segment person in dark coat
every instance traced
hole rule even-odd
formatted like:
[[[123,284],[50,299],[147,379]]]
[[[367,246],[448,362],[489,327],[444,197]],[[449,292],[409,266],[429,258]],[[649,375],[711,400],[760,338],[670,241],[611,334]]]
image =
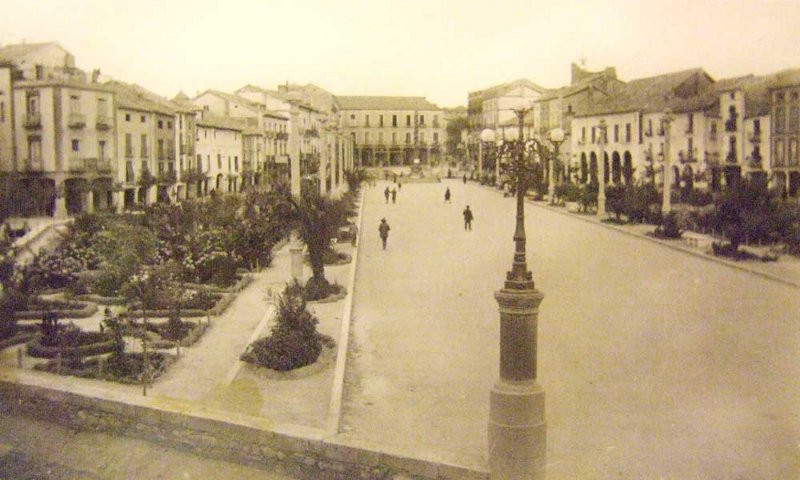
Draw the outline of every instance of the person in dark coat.
[[[387,186],[384,192],[385,200],[386,198],[386,200],[387,205],[389,201],[390,191],[388,187],[389,186]]]
[[[465,230],[471,230],[471,224],[474,217],[472,212],[468,204],[463,212],[464,222],[464,226]]]
[[[463,183],[466,184],[467,182],[467,177],[465,173],[463,176]]]
[[[448,188],[446,190],[444,197],[445,203],[451,203],[451,193],[448,186]]]
[[[386,248],[390,227],[387,222],[385,218],[383,218],[379,226],[379,233],[382,243],[383,250],[387,249]]]
[[[391,192],[392,204],[396,203],[396,199],[397,191],[396,189],[392,189]]]

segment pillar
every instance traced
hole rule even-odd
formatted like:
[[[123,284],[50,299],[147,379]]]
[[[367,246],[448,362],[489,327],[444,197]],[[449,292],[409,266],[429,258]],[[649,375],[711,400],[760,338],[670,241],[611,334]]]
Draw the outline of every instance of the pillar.
[[[605,204],[606,200],[605,189],[605,154],[606,132],[605,120],[601,120],[599,129],[600,137],[600,154],[598,160],[598,186],[597,209],[597,216],[604,219],[606,215]]]
[[[303,268],[304,264],[303,255],[303,247],[298,244],[294,244],[294,245],[290,247],[291,261],[291,276],[290,280],[296,280],[301,283],[303,279]]]
[[[64,182],[56,179],[56,191],[55,206],[54,217],[60,219],[68,218],[68,214],[66,202],[66,186]]]
[[[94,190],[89,190],[84,195],[84,199],[83,211],[89,213],[94,213],[94,200],[95,194]]]
[[[299,105],[295,102],[291,102],[290,107],[290,127],[289,150],[290,172],[290,187],[291,195],[295,197],[299,197],[301,192],[300,171],[300,141],[301,143],[299,124]]]
[[[545,479],[546,449],[545,392],[536,380],[538,308],[545,295],[534,289],[513,289],[507,287],[495,293],[500,313],[500,378],[491,389],[488,436],[490,478],[494,480],[521,479],[536,479]]]

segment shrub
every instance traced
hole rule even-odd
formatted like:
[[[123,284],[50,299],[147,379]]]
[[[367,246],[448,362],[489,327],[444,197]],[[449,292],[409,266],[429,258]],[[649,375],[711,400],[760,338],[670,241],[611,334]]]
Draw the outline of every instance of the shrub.
[[[655,229],[655,236],[660,238],[673,239],[679,239],[682,235],[682,231],[679,225],[677,216],[675,212],[671,212],[663,217],[663,222]]]
[[[566,184],[556,184],[555,191],[555,196],[560,200],[567,202],[577,202],[580,196],[581,189],[578,185],[570,183]]]
[[[596,206],[597,202],[598,188],[598,184],[594,183],[585,184],[580,187],[579,203],[583,212],[588,212],[592,207]]]
[[[306,301],[303,297],[303,288],[296,280],[292,285],[288,286],[279,299],[275,325],[272,330],[270,336],[253,342],[242,356],[242,360],[275,370],[284,371],[302,367],[314,363],[320,355],[322,348],[321,336],[315,331],[319,320],[306,309]]]

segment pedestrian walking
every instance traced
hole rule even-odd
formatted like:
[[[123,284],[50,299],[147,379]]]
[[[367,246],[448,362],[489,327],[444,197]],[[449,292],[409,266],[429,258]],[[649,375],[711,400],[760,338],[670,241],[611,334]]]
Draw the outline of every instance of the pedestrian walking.
[[[382,218],[381,222],[379,226],[379,233],[382,243],[383,250],[387,249],[386,248],[390,227],[387,222],[385,218]]]
[[[463,183],[466,184],[467,182],[467,177],[465,173],[463,176]]]
[[[391,192],[392,204],[396,203],[396,199],[397,191],[396,189],[392,189]]]
[[[473,213],[470,209],[469,205],[468,204],[463,212],[464,222],[464,226],[465,230],[471,230],[471,225],[472,221],[474,218]]]
[[[444,197],[445,203],[451,203],[451,193],[448,186],[448,188],[446,190]]]
[[[400,190],[402,186],[402,183],[400,182],[398,182],[398,190]]]
[[[388,205],[390,195],[390,191],[388,186],[387,186],[384,192],[385,200],[386,198],[386,202]]]

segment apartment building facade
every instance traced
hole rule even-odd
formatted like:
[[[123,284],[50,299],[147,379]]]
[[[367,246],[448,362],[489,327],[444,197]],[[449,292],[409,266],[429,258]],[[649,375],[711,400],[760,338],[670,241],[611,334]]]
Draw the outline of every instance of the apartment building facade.
[[[800,70],[791,70],[783,72],[779,72],[770,83],[769,92],[771,104],[770,108],[771,122],[768,130],[771,134],[771,165],[773,185],[786,195],[793,197],[800,197],[800,152],[797,145],[800,140]],[[762,125],[761,132],[765,131]]]
[[[214,191],[218,193],[235,193],[241,191],[241,185],[243,153],[243,133],[247,127],[246,122],[241,119],[236,119],[212,114],[208,112],[202,112],[201,116],[196,121],[197,130],[196,151],[196,164],[202,168],[203,180],[196,185],[198,196],[207,195]]]
[[[343,129],[354,145],[356,165],[362,167],[412,165],[416,163],[427,164],[437,164],[442,160],[445,148],[445,130],[443,110],[423,97],[339,96],[338,98]]]

